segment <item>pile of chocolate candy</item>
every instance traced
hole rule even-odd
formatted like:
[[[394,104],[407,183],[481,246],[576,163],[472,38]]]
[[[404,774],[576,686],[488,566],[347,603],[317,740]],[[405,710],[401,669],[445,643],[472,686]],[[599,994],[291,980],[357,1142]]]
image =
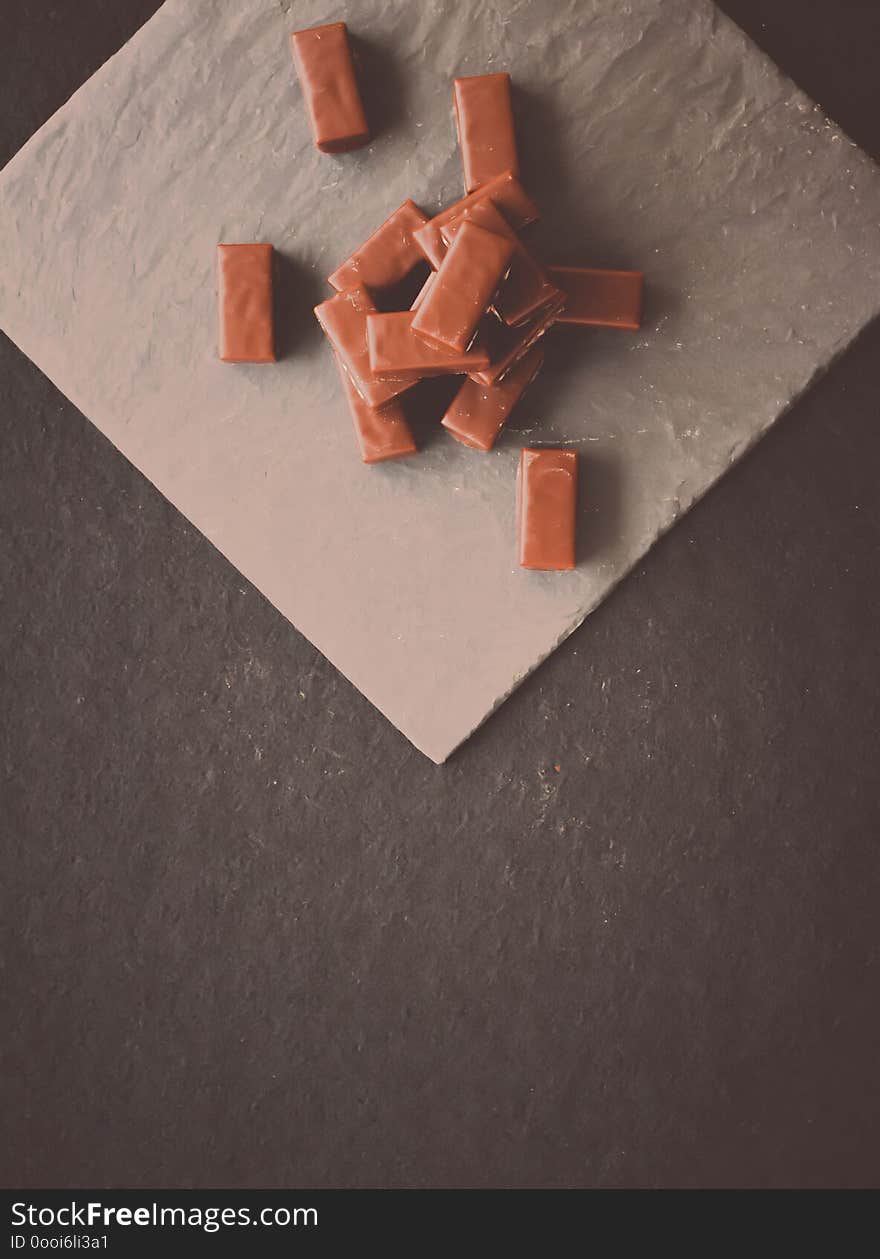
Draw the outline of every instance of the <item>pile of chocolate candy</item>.
[[[556,323],[637,329],[641,319],[643,277],[641,273],[543,265],[518,234],[540,215],[520,183],[508,73],[454,79],[453,101],[467,195],[431,218],[408,199],[327,278],[336,293],[314,309],[332,347],[364,462],[373,463],[413,454],[417,450],[400,397],[426,376],[459,375],[465,378],[440,423],[454,439],[475,450],[490,451],[510,413],[543,364],[542,336]],[[368,143],[369,130],[359,93],[345,23],[339,22],[294,33],[290,41],[317,148],[337,154]],[[567,449],[534,448],[521,451],[518,481],[518,558],[522,567],[544,569],[574,568],[577,456]],[[220,356],[227,362],[273,361],[271,245],[220,245]],[[407,309],[388,309],[387,295],[427,262],[431,272]]]

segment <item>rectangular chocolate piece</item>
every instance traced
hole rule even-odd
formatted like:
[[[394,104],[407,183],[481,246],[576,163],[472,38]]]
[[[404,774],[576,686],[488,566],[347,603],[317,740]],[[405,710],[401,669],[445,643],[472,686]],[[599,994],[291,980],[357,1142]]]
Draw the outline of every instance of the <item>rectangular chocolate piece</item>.
[[[364,400],[372,407],[379,407],[407,389],[412,381],[383,382],[376,379],[371,371],[367,340],[367,322],[369,315],[376,311],[376,306],[364,286],[353,286],[315,307],[314,312],[337,355]]]
[[[543,361],[543,348],[537,345],[513,367],[499,384],[486,386],[468,378],[461,387],[441,422],[451,435],[466,446],[483,451],[491,449],[511,412],[539,371]]]
[[[379,289],[392,286],[404,279],[414,267],[423,261],[423,255],[413,238],[413,232],[427,223],[429,219],[409,198],[386,219],[358,249],[328,277],[329,283],[339,291],[360,283],[371,289]]]
[[[381,408],[370,407],[358,392],[350,376],[337,356],[337,365],[354,426],[363,462],[369,464],[399,458],[416,452],[417,448],[402,406],[398,401],[392,400]]]
[[[326,153],[340,153],[365,145],[369,139],[369,131],[355,75],[345,22],[336,22],[290,34],[292,54],[309,114],[314,141],[317,148]]]
[[[514,130],[509,73],[497,73],[454,79],[454,111],[463,168],[466,193],[470,193],[501,173],[509,171],[518,176],[519,170]]]
[[[644,276],[641,272],[601,270],[579,267],[550,267],[549,271],[551,278],[567,295],[564,311],[556,318],[559,323],[621,328],[634,331],[640,328],[642,315]]]
[[[447,250],[441,235],[442,227],[466,208],[485,198],[491,199],[514,229],[518,230],[539,218],[538,208],[528,196],[516,176],[509,170],[488,182],[472,193],[447,207],[422,227],[413,233],[414,239],[425,257],[434,269],[438,269]]]
[[[517,482],[518,561],[522,567],[541,570],[569,570],[575,567],[576,508],[577,494],[577,455],[575,451],[564,449],[522,449]]]
[[[449,248],[428,292],[420,303],[412,321],[412,329],[417,335],[455,351],[464,351],[472,340],[479,322],[483,318],[508,271],[514,248],[513,242],[465,221]]]
[[[552,301],[527,323],[516,328],[508,327],[494,316],[487,317],[480,326],[480,337],[484,340],[490,356],[489,366],[467,373],[478,383],[489,385],[499,382],[547,331],[556,320],[564,305],[565,297],[561,293],[558,298]]]
[[[559,294],[560,290],[551,282],[540,265],[507,222],[490,199],[484,199],[464,210],[441,229],[441,237],[447,245],[454,239],[464,221],[470,222],[504,237],[514,244],[514,253],[511,259],[510,270],[493,303],[493,308],[504,322],[512,326],[522,324]]]
[[[411,311],[370,314],[367,319],[367,332],[371,370],[377,380],[411,381],[430,376],[469,373],[489,366],[489,356],[485,349],[476,345],[462,353],[456,353],[424,341],[412,331],[412,322],[415,317]]]
[[[273,245],[264,243],[248,244],[221,244],[217,245],[219,338],[218,352],[221,360],[230,363],[266,363],[275,361],[274,338],[272,266]]]

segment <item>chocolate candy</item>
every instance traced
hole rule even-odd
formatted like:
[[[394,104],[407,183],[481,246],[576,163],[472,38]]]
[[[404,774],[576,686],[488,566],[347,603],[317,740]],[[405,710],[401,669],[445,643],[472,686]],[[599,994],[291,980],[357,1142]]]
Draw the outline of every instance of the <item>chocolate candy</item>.
[[[337,356],[337,365],[352,418],[363,462],[368,464],[402,457],[416,452],[417,448],[405,416],[402,405],[396,401],[391,401],[381,408],[370,407],[359,394],[353,382]]]
[[[256,243],[252,244],[220,244],[217,248],[218,278],[219,356],[222,361],[230,363],[265,363],[275,361],[274,340],[272,266],[273,248],[271,244]]]
[[[489,354],[477,344],[464,352],[456,353],[424,341],[412,331],[412,322],[415,317],[411,311],[369,314],[367,318],[367,333],[370,367],[376,380],[405,381],[413,382],[423,377],[467,373],[489,366]]]
[[[576,501],[577,497],[577,456],[575,451],[560,449],[527,449],[522,449],[517,482],[517,510],[518,560],[521,567],[544,570],[566,570],[575,568]]]
[[[523,323],[558,295],[560,290],[549,280],[543,269],[504,218],[490,199],[484,199],[466,208],[457,216],[441,228],[441,236],[447,245],[455,238],[463,222],[471,222],[511,241],[514,247],[509,273],[493,303],[493,308],[504,322],[513,326]]]
[[[376,311],[376,307],[364,286],[353,286],[315,307],[314,312],[339,359],[360,394],[370,407],[379,407],[408,388],[410,382],[383,382],[376,379],[371,371],[367,341],[367,320],[369,315]]]
[[[427,223],[429,218],[410,200],[405,200],[357,250],[328,277],[329,282],[337,291],[360,283],[371,289],[380,289],[397,284],[424,258],[413,238],[413,232]]]
[[[427,294],[420,303],[412,321],[412,331],[421,337],[459,352],[466,349],[508,270],[514,247],[513,242],[465,221],[452,242]]]
[[[466,446],[483,451],[491,449],[510,413],[540,369],[543,359],[543,348],[537,345],[517,363],[498,385],[482,385],[471,379],[466,380],[457,394],[441,422],[451,435]]]
[[[470,193],[501,173],[509,171],[518,176],[519,171],[512,112],[509,73],[497,73],[454,79],[454,111],[464,173],[465,190]]]
[[[364,145],[370,140],[369,131],[355,76],[345,22],[337,22],[293,33],[290,38],[293,57],[308,111],[315,145],[324,153],[341,153]]]
[[[550,267],[549,271],[551,278],[567,295],[564,311],[556,318],[559,323],[621,328],[634,331],[641,327],[644,275],[638,272],[602,270],[579,267]]]
[[[487,317],[480,326],[480,335],[485,341],[490,357],[489,366],[468,373],[478,384],[491,385],[500,381],[554,323],[563,307],[565,296],[561,294],[545,307],[529,322],[516,328],[506,326],[494,316]]]
[[[517,177],[511,171],[506,171],[488,182],[472,193],[449,206],[423,226],[413,233],[414,239],[424,256],[434,269],[439,269],[447,249],[441,237],[441,228],[458,215],[466,208],[485,198],[491,199],[513,228],[518,230],[539,218],[539,211],[522,187]]]

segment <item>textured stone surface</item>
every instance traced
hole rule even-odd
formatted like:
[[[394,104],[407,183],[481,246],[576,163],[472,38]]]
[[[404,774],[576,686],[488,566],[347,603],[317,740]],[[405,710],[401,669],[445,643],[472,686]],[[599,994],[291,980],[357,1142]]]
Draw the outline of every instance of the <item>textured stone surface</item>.
[[[878,963],[878,643],[880,327],[876,325],[440,772],[422,758],[110,445],[4,337],[0,336],[0,959],[1,1183],[5,1185],[876,1185],[880,1154]],[[154,7],[131,0],[27,1],[4,12],[8,74],[0,76],[0,161],[7,159]],[[880,31],[877,6],[804,6],[801,0],[729,0],[729,8],[869,151],[880,154],[875,57]]]
[[[653,542],[764,430],[880,306],[880,172],[713,7],[690,0],[601,0],[558,5],[361,2],[352,28],[361,40],[364,83],[381,84],[377,136],[370,148],[336,161],[314,151],[289,62],[287,6],[260,0],[218,6],[211,0],[168,0],[156,17],[14,158],[0,180],[0,322],[12,338],[148,478],[425,753],[441,761],[598,602]],[[542,231],[557,260],[642,267],[650,276],[646,326],[637,336],[568,330],[548,345],[547,367],[499,447],[485,458],[463,449],[426,421],[421,459],[379,469],[360,466],[332,360],[309,313],[324,273],[408,194],[426,205],[455,196],[461,178],[450,108],[451,77],[497,65],[516,71],[524,178],[546,207]],[[219,240],[270,239],[286,257],[280,366],[231,369],[215,360],[213,245]],[[567,575],[523,574],[514,555],[514,469],[522,439],[573,444],[583,453],[579,568]],[[307,26],[327,15],[311,0],[295,7],[295,24]]]

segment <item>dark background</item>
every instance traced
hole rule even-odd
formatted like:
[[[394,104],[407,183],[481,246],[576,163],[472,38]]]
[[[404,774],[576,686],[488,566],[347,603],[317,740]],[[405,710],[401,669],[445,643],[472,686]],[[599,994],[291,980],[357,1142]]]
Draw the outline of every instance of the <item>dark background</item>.
[[[444,768],[425,760],[161,497],[4,337],[0,336],[0,659],[2,743],[4,1127],[0,1184],[19,1186],[859,1186],[880,1184],[880,892],[878,772],[880,326],[875,326]],[[151,0],[3,1],[0,164],[157,8]],[[867,150],[880,158],[880,4],[729,0],[722,6]]]

